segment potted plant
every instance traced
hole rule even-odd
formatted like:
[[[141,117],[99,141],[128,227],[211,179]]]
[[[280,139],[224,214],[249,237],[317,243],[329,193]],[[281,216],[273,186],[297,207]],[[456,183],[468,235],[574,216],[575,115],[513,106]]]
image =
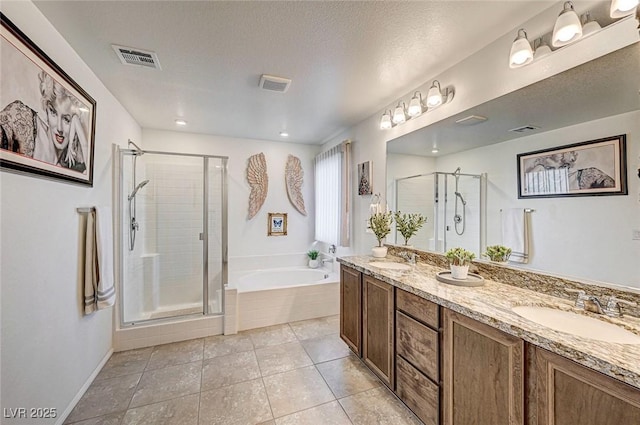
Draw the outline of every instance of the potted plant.
[[[408,246],[409,239],[420,229],[427,220],[426,217],[419,213],[412,213],[408,214],[397,211],[394,215],[397,230],[400,232],[404,239],[404,246]]]
[[[312,250],[308,251],[307,255],[309,258],[308,265],[309,267],[314,269],[318,267],[319,265],[318,257],[319,255],[319,251],[317,250]]]
[[[445,254],[446,258],[449,260],[451,273],[452,278],[457,279],[463,280],[467,278],[469,266],[471,261],[475,258],[475,254],[462,248],[459,247],[448,250]]]
[[[393,217],[392,212],[385,212],[383,213],[375,213],[369,217],[369,224],[376,237],[378,242],[378,246],[372,249],[372,255],[377,258],[382,258],[386,256],[388,247],[382,246],[382,241],[391,231],[391,225]]]
[[[508,260],[512,252],[512,249],[502,245],[494,245],[486,247],[486,252],[481,255],[488,258],[492,261],[502,263],[506,263]]]

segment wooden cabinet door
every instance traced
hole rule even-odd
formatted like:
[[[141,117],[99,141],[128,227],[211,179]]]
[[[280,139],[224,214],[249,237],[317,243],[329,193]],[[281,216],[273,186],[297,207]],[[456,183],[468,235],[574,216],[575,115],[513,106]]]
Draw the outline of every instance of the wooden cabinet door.
[[[443,316],[443,405],[444,425],[477,425],[481,424],[502,425],[524,425],[524,382],[523,375],[524,353],[524,341],[445,308]],[[561,425],[570,425],[569,421]]]
[[[568,424],[591,425],[640,425],[640,391],[624,383],[578,364],[565,358],[540,348],[536,348],[538,408],[538,425],[563,425]]]
[[[341,265],[340,304],[340,337],[349,347],[353,351],[359,356],[361,356],[362,328],[362,277],[361,273],[353,269]]]
[[[389,388],[394,389],[394,305],[393,286],[364,274],[363,279],[363,358],[365,363]]]

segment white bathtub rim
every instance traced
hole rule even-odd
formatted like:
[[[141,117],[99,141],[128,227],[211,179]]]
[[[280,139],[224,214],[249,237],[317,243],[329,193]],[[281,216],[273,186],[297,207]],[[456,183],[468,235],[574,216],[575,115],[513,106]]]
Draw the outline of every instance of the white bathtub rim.
[[[229,281],[226,287],[237,289],[238,293],[283,289],[304,286],[316,285],[328,283],[334,283],[339,282],[339,274],[323,268],[313,269],[304,266],[302,267],[287,267],[269,268],[238,271],[229,273]],[[301,284],[289,285],[276,285],[263,288],[250,288],[246,289],[238,286],[239,279],[255,274],[263,273],[286,272],[288,271],[310,271],[321,272],[329,276],[327,278]]]

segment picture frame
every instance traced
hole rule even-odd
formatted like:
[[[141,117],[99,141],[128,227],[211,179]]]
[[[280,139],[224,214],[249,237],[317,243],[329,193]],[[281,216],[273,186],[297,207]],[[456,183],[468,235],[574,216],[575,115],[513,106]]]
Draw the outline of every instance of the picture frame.
[[[618,135],[609,137],[520,154],[517,155],[518,184],[518,198],[548,198],[561,197],[627,195],[626,135]]]
[[[371,161],[367,161],[357,165],[358,173],[358,195],[373,195],[372,186],[372,168]]]
[[[47,55],[4,15],[0,12],[0,73],[2,77],[0,84],[0,169],[33,176],[49,178],[93,187],[95,135],[96,101]]]
[[[268,213],[268,236],[287,236],[287,213]]]

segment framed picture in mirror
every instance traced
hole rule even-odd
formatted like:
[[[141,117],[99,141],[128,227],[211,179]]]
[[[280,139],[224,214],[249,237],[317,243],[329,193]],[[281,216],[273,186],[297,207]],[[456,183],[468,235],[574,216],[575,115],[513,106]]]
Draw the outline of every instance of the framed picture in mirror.
[[[626,160],[626,135],[619,135],[610,137],[525,153],[517,154],[518,182],[518,198],[538,198],[606,195],[624,195],[628,194],[627,183]]]

